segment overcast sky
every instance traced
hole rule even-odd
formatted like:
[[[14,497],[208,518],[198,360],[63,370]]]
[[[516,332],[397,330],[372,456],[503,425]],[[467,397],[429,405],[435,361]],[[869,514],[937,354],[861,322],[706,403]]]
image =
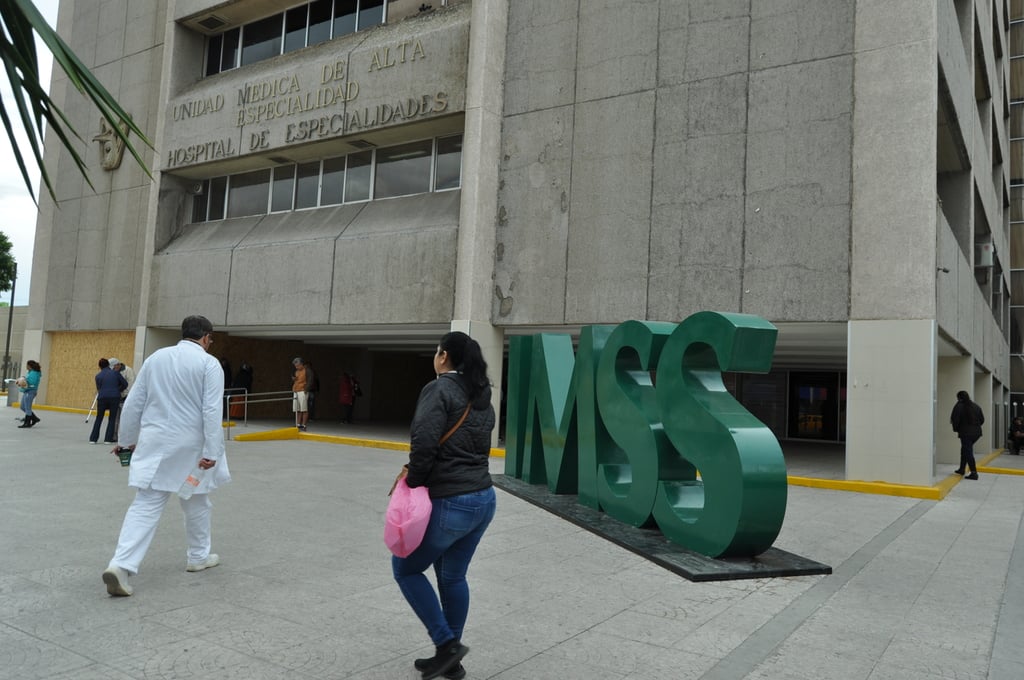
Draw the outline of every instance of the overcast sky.
[[[18,276],[15,288],[15,305],[28,305],[30,280],[37,210],[16,163],[6,132],[0,129],[0,217],[0,231],[7,235],[13,245],[13,254],[18,264]],[[59,0],[34,0],[37,7],[51,25],[56,25]],[[37,50],[39,55],[42,80],[48,87],[50,75],[51,54],[37,42]],[[12,94],[6,77],[0,77],[0,93],[11,116],[17,117],[16,110],[12,109]],[[31,154],[27,146],[27,139],[22,133],[19,148],[31,159]],[[30,167],[33,184],[38,196],[38,172],[34,167]],[[0,293],[0,302],[10,302],[10,292]]]

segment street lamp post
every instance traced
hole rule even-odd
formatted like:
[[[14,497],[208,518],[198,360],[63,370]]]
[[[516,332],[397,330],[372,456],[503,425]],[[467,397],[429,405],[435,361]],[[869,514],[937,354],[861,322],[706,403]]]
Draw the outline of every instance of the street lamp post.
[[[17,265],[15,261],[11,283],[11,299],[9,309],[8,327],[6,337],[6,343],[3,364],[3,379],[5,380],[10,376],[9,371],[11,367],[10,347],[11,343],[11,337],[13,322],[13,315],[15,288],[17,273]]]

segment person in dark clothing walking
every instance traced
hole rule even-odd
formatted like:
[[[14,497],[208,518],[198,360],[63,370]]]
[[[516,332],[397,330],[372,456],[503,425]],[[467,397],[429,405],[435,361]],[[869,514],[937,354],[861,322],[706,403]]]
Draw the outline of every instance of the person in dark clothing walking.
[[[98,443],[101,425],[106,411],[108,420],[104,443],[115,443],[115,426],[120,404],[121,392],[128,388],[128,382],[122,374],[111,369],[108,359],[102,357],[98,363],[100,370],[95,377],[97,396],[96,416],[89,439],[92,444]]]
[[[409,487],[427,486],[433,507],[421,545],[405,558],[392,557],[393,575],[409,605],[425,627],[436,648],[436,656],[413,661],[423,680],[440,677],[459,680],[467,674],[460,662],[470,648],[460,643],[469,608],[470,596],[466,575],[472,557],[495,512],[496,498],[489,472],[491,435],[495,422],[490,383],[480,345],[463,332],[451,332],[442,337],[433,360],[436,379],[422,389],[411,426],[411,447],[406,479]],[[437,593],[423,573],[432,566],[436,577]]]
[[[965,475],[965,466],[971,471],[964,479],[978,480],[976,463],[973,448],[974,444],[982,435],[982,426],[985,421],[981,407],[971,400],[968,392],[960,390],[957,394],[957,402],[952,411],[950,419],[953,431],[957,433],[961,443],[960,464],[955,474]]]

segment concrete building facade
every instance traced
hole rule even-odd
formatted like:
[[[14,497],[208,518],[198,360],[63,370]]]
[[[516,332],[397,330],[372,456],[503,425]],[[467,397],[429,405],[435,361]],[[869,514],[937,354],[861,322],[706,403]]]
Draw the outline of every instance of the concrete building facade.
[[[830,443],[845,457],[847,478],[931,485],[938,463],[956,462],[959,448],[947,421],[957,390],[968,389],[989,416],[979,450],[1000,446],[1010,408],[1011,24],[1024,16],[1019,2],[708,1],[448,0],[317,0],[310,2],[175,0],[64,1],[57,28],[153,140],[151,180],[129,160],[106,171],[95,141],[82,142],[96,192],[77,176],[64,150],[50,142],[45,153],[58,178],[56,203],[44,199],[38,223],[26,351],[48,361],[51,347],[76,333],[134,333],[133,362],[174,340],[182,316],[203,313],[219,329],[214,354],[256,364],[257,390],[286,389],[290,354],[313,356],[328,395],[340,370],[356,371],[368,395],[360,407],[363,417],[405,419],[430,369],[429,355],[443,331],[460,328],[481,340],[498,386],[508,336],[633,320],[678,321],[703,308],[758,314],[780,328],[775,366],[769,375],[728,375],[729,389],[782,439]],[[97,118],[57,72],[51,90],[87,141],[104,133]],[[92,368],[96,357],[63,355],[49,374]],[[41,401],[74,403],[87,395],[44,387]]]

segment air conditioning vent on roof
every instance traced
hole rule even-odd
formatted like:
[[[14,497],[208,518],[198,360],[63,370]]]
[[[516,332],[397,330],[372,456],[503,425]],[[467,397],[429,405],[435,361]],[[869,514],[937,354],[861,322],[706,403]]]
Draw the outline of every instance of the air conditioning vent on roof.
[[[362,149],[366,149],[373,148],[377,145],[362,139],[350,140],[349,144],[357,148]]]
[[[290,164],[294,162],[286,157],[280,156],[268,156],[269,160],[279,164]]]
[[[214,15],[209,15],[196,23],[206,29],[212,31],[216,30],[226,25],[226,21]]]

